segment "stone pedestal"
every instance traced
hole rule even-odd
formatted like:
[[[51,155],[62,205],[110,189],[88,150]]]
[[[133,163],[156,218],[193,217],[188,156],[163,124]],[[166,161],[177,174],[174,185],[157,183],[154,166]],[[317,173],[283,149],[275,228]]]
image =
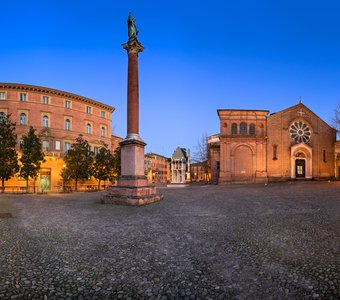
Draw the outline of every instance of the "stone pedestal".
[[[163,199],[163,195],[156,192],[156,187],[152,185],[148,185],[147,177],[145,176],[144,163],[144,148],[146,144],[139,136],[139,86],[138,80],[138,53],[143,51],[143,47],[136,37],[121,46],[128,52],[128,71],[127,104],[127,137],[120,143],[121,149],[121,176],[118,181],[117,186],[109,186],[107,194],[103,196],[102,203],[122,204],[140,206],[159,201]]]
[[[146,144],[143,141],[134,139],[125,139],[120,143],[121,147],[121,171],[122,175],[119,179],[117,185],[108,187],[108,193],[103,196],[102,203],[109,204],[119,204],[139,206],[144,205],[163,200],[163,194],[157,194],[156,187],[153,185],[149,185],[147,178],[144,174],[144,148]]]

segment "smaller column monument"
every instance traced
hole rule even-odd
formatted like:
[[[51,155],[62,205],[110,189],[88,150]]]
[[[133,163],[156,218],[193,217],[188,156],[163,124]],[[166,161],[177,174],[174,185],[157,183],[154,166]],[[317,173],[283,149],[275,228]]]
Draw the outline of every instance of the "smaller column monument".
[[[120,143],[121,149],[121,175],[116,186],[109,186],[107,194],[103,196],[102,203],[124,204],[131,205],[143,205],[162,200],[164,195],[156,193],[156,186],[148,184],[147,177],[145,176],[144,163],[144,148],[146,144],[139,135],[139,91],[138,68],[138,53],[143,51],[144,48],[137,38],[138,31],[135,23],[136,19],[131,17],[131,12],[128,18],[128,35],[129,39],[127,43],[122,44],[123,48],[128,52],[128,72],[127,95],[127,137]]]

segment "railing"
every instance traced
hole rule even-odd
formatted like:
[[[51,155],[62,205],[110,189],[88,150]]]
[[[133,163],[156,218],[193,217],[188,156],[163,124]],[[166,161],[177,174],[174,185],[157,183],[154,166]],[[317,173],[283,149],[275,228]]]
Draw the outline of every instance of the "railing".
[[[59,157],[57,158],[61,157],[61,152],[59,151],[51,151],[47,150],[44,152],[45,156],[54,157]]]
[[[26,185],[12,185],[10,186],[5,186],[5,193],[22,194],[27,193],[31,193],[38,192],[38,186],[35,186],[35,189],[34,186],[28,186],[28,192],[26,189]],[[0,186],[0,190],[1,192],[1,188]]]
[[[28,188],[28,192],[26,189],[26,185],[17,185],[5,186],[5,193],[19,194],[32,193],[48,193],[52,192],[63,193],[70,193],[75,191],[75,186],[73,183],[72,185],[68,184],[62,185],[64,184],[59,184],[46,189],[41,188],[37,184],[35,187],[30,185]],[[93,192],[98,191],[98,184],[78,184],[77,187],[77,191],[82,192]],[[100,190],[102,191],[106,189],[111,184],[101,184],[100,186]],[[0,185],[0,195],[2,190]]]

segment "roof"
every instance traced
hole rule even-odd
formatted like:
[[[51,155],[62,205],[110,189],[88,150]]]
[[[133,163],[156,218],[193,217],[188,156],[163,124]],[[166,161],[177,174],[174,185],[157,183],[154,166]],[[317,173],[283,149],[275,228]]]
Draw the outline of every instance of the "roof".
[[[185,148],[181,148],[179,145],[174,152],[172,156],[172,159],[181,159],[183,158],[187,159],[187,155],[186,150]]]
[[[155,156],[166,159],[170,159],[169,158],[159,154],[151,152],[149,152],[144,155],[146,156]]]
[[[106,109],[112,112],[116,109],[113,107],[97,101],[90,98],[85,97],[75,94],[55,89],[38,86],[25,84],[11,83],[6,83],[0,82],[0,89],[7,89],[18,90],[35,92],[54,95],[60,96],[65,98],[78,100],[87,103]]]
[[[337,131],[336,130],[321,118],[305,105],[301,102],[297,104],[289,107],[285,109],[272,114],[269,117],[268,115],[268,119],[270,119],[278,117],[279,115],[291,110],[294,108],[299,108],[299,107],[307,109],[307,110],[317,118],[320,120],[327,126],[335,131]]]

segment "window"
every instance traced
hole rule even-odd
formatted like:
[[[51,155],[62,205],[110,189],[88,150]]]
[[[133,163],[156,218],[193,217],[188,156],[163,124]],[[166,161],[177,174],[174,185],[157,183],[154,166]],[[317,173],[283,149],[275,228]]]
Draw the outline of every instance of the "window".
[[[326,159],[326,150],[323,150],[323,162],[326,163],[327,162]]]
[[[49,151],[49,141],[45,140],[43,140],[42,145],[43,151]]]
[[[246,135],[247,133],[247,124],[243,122],[240,124],[240,134],[242,135]]]
[[[27,94],[25,93],[20,93],[20,101],[24,102],[27,101]]]
[[[4,92],[0,92],[0,100],[2,100],[6,99],[6,93]]]
[[[25,113],[21,113],[20,116],[20,125],[27,125],[27,118]]]
[[[23,145],[24,143],[23,139],[20,139],[19,142],[19,149],[22,150],[23,149]]]
[[[233,135],[237,135],[237,124],[235,123],[233,123],[231,129],[231,134]]]
[[[43,116],[43,127],[49,127],[49,121],[48,116],[44,115],[46,116]]]
[[[101,111],[101,117],[104,118],[105,118],[105,111]]]
[[[64,146],[65,153],[69,153],[68,152],[71,148],[71,144],[69,142],[65,142],[65,146],[64,144],[65,148]]]
[[[65,108],[71,108],[71,101],[67,100],[65,100]]]
[[[94,154],[96,157],[99,152],[99,147],[94,147]]]
[[[253,123],[249,125],[249,134],[251,135],[255,135],[256,131],[255,133],[255,123],[254,125]]]
[[[68,119],[66,119],[65,122],[65,130],[71,130],[71,121]]]
[[[0,122],[2,122],[6,115],[4,112],[0,112]]]
[[[311,137],[311,131],[307,124],[300,122],[294,122],[290,127],[290,133],[291,137],[295,142],[296,143],[308,143]]]
[[[86,112],[87,114],[91,114],[91,107],[90,106],[86,106]]]
[[[87,134],[91,134],[91,124],[87,123],[86,126],[86,132]]]
[[[273,160],[277,160],[277,145],[273,145]]]
[[[61,142],[60,141],[56,141],[55,144],[55,150],[60,150],[61,148]]]
[[[105,127],[102,127],[101,130],[101,137],[105,137]]]
[[[47,96],[43,96],[42,100],[43,102],[43,104],[49,104],[49,97]]]

